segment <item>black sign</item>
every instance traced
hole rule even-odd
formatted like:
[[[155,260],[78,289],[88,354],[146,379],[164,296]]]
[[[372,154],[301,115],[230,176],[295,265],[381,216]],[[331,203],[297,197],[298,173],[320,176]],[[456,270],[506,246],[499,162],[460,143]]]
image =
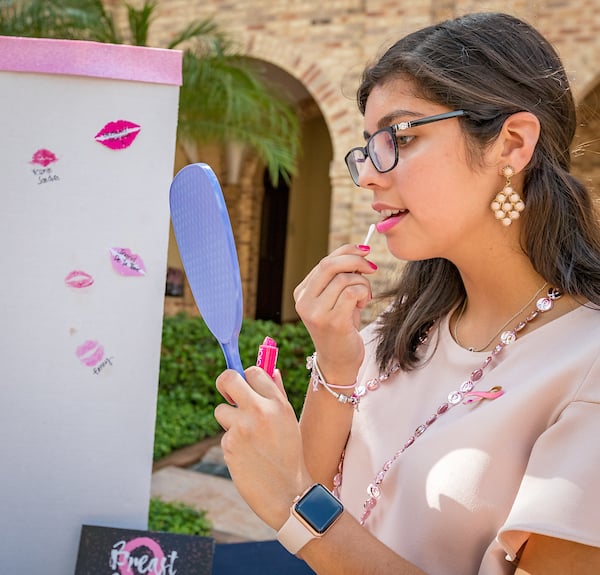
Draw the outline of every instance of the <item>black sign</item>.
[[[83,525],[81,535],[75,575],[212,575],[215,542],[212,538],[161,532],[143,531]]]

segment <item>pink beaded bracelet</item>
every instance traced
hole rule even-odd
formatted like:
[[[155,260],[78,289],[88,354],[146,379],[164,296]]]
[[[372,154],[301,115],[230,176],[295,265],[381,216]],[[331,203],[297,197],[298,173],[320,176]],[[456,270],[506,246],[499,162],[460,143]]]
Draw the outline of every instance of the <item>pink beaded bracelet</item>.
[[[349,396],[342,393],[335,392],[334,389],[354,389],[357,384],[356,380],[353,384],[343,386],[328,384],[324,378],[317,363],[317,355],[316,352],[306,358],[306,368],[311,371],[311,380],[313,387],[313,391],[318,391],[320,385],[322,386],[342,404],[350,403],[354,406],[358,406],[359,398],[355,393]]]

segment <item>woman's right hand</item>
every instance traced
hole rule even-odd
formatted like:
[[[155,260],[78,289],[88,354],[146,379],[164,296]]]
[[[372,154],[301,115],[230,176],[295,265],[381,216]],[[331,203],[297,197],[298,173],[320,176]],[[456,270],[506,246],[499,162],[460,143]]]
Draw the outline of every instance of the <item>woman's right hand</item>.
[[[368,246],[362,247],[347,244],[337,249],[320,261],[294,291],[297,312],[309,331],[317,352],[320,368],[329,383],[341,385],[351,383],[355,378],[364,356],[364,346],[359,332],[361,310],[372,300],[372,295],[370,283],[366,276],[374,273],[377,267],[365,257],[369,254]]]

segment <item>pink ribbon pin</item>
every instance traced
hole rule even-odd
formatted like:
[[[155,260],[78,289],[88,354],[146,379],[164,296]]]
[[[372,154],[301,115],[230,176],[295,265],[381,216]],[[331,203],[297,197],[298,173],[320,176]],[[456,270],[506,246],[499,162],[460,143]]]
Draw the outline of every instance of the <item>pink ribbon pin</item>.
[[[504,394],[501,386],[494,386],[488,391],[472,391],[465,394],[463,404],[468,404],[476,402],[483,400],[493,400],[498,398]]]

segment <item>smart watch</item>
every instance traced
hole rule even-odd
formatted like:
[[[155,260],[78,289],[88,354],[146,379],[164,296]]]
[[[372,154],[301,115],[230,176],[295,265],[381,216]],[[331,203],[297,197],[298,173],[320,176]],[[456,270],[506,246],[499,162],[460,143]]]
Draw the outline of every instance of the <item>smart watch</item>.
[[[333,525],[343,512],[343,505],[327,488],[320,483],[316,483],[310,487],[303,493],[295,498],[290,510],[290,516],[277,534],[277,539],[290,553],[295,554],[311,540],[320,537]]]

